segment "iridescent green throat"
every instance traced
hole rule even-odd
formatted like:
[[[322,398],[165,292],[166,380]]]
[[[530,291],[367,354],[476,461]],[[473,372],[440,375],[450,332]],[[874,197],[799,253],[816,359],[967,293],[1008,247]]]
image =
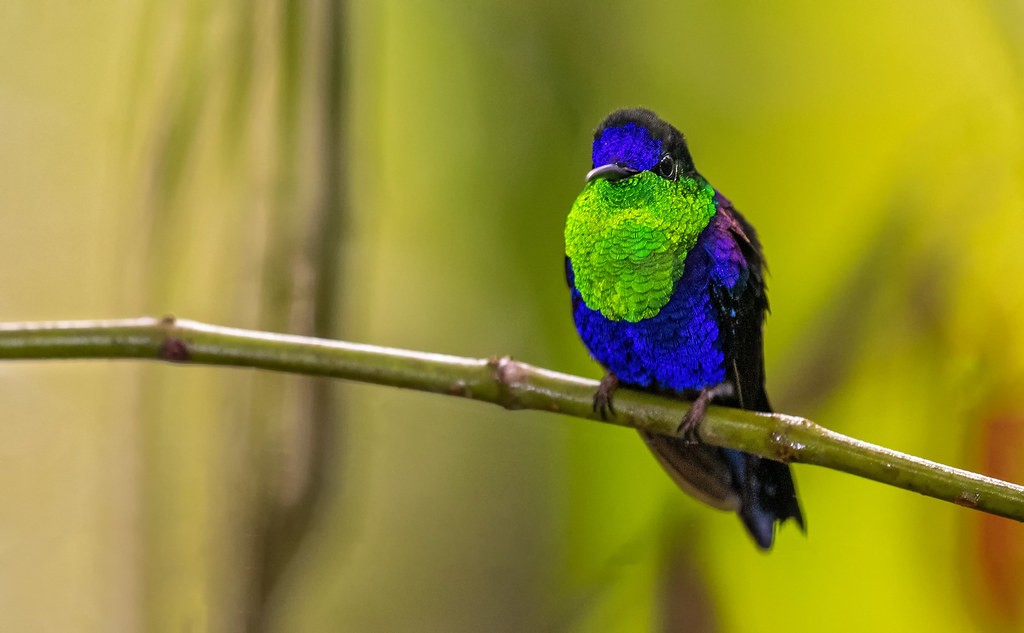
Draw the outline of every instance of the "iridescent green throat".
[[[599,179],[589,182],[575,202],[568,216],[565,230],[566,252],[572,264],[576,286],[587,306],[611,320],[634,322],[655,316],[670,300],[675,284],[683,275],[685,257],[715,212],[713,188],[704,181],[689,178],[669,182],[648,170],[626,179],[614,181]]]

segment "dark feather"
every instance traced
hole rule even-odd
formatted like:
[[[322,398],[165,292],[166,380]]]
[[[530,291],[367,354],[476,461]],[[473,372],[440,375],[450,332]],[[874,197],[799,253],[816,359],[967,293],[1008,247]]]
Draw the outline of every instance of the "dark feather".
[[[723,332],[723,348],[726,352],[726,380],[733,383],[736,397],[732,400],[720,400],[717,404],[764,412],[772,412],[765,389],[762,328],[768,306],[764,277],[765,267],[763,255],[755,230],[723,195],[716,194],[717,210],[730,220],[730,230],[742,250],[748,272],[746,283],[730,289],[714,284],[712,291]],[[742,473],[738,478],[743,506],[738,513],[761,547],[768,548],[773,542],[774,524],[793,517],[803,530],[804,522],[789,465],[780,462],[730,450],[729,458]]]

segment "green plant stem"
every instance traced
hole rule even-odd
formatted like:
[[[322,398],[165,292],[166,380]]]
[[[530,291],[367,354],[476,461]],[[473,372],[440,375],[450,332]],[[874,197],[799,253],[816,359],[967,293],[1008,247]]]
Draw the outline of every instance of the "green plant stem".
[[[673,435],[688,403],[623,388],[616,393],[615,415],[604,421],[593,409],[592,401],[598,382],[531,366],[508,358],[474,359],[327,340],[222,327],[167,317],[103,321],[0,324],[0,360],[59,359],[154,359],[180,363],[240,367],[330,377],[456,396],[497,404],[509,409],[535,409]],[[1024,521],[1024,487],[893,451],[835,433],[802,418],[780,414],[765,414],[712,406],[700,428],[702,441],[783,461],[813,464],[856,475],[1003,517]]]

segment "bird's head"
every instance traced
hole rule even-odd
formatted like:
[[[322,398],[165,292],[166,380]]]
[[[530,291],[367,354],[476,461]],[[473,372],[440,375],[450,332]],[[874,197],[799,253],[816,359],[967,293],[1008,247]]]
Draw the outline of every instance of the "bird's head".
[[[649,110],[641,108],[618,110],[604,119],[595,132],[592,150],[592,170],[586,175],[587,182],[597,179],[620,180],[642,172],[648,171],[666,180],[675,181],[682,177],[692,177],[697,175],[683,134]]]

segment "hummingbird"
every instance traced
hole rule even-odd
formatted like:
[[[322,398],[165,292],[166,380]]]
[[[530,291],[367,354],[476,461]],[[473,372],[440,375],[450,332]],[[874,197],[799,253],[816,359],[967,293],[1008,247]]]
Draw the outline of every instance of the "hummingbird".
[[[768,306],[764,279],[766,266],[755,228],[696,169],[683,134],[647,108],[617,110],[603,120],[594,133],[591,170],[568,215],[565,230],[565,269],[575,326],[590,355],[607,371],[593,400],[602,415],[614,414],[612,396],[619,386],[693,400],[676,437],[640,431],[641,436],[669,475],[683,490],[714,507],[736,512],[759,548],[771,549],[776,525],[793,518],[803,531],[804,522],[789,465],[743,452],[700,443],[696,431],[710,403],[769,413],[771,409],[765,389],[762,328]]]

